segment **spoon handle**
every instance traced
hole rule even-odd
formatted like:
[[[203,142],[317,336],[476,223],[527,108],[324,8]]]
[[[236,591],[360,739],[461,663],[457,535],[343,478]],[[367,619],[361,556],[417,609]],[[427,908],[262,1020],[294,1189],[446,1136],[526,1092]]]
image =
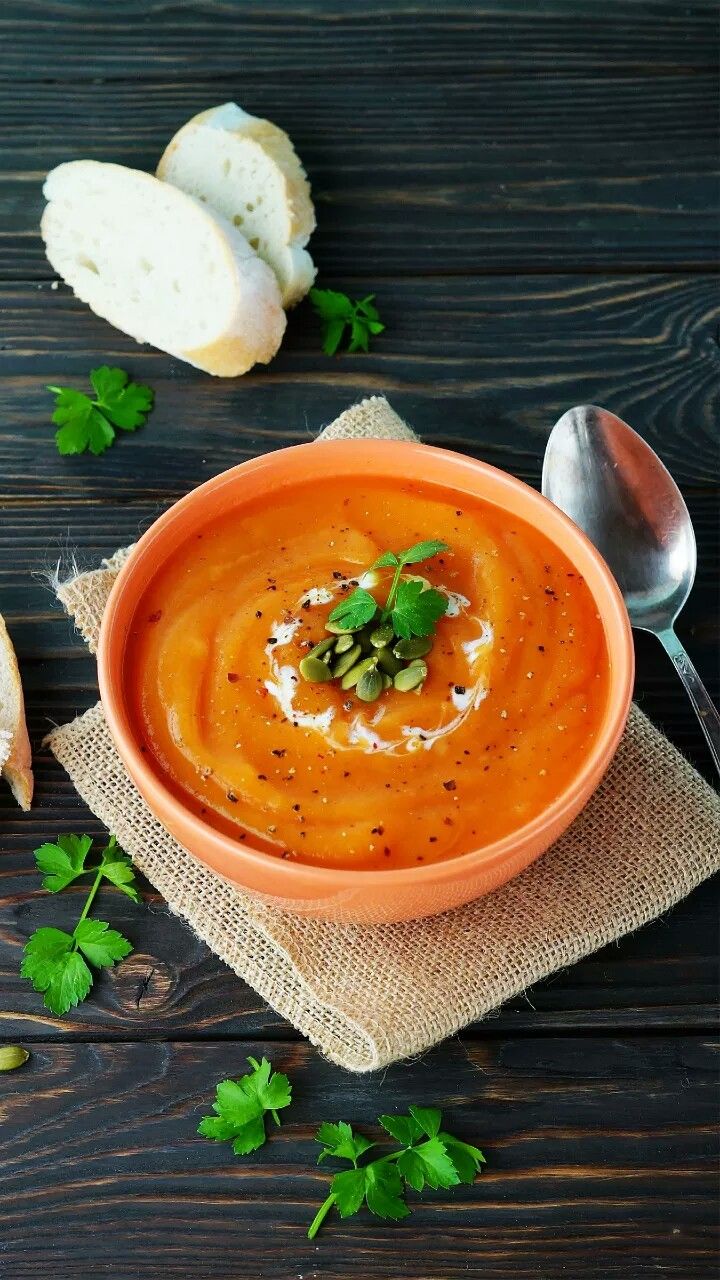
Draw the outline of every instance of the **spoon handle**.
[[[672,628],[656,633],[671,659],[686,690],[697,715],[719,774],[720,772],[720,716],[709,695],[698,673],[681,643]]]

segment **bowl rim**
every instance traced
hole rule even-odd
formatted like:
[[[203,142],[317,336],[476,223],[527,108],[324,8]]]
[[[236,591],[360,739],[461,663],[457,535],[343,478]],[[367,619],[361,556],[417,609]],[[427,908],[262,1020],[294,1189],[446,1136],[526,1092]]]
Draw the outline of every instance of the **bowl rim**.
[[[163,810],[177,818],[200,848],[209,846],[223,859],[230,858],[237,867],[251,866],[261,873],[271,869],[285,879],[287,897],[292,898],[293,882],[306,899],[308,886],[327,891],[366,887],[398,886],[455,880],[494,863],[553,827],[564,830],[596,788],[608,768],[625,727],[632,698],[635,662],[631,625],[621,592],[606,562],[581,529],[543,494],[510,474],[474,457],[414,441],[367,438],[310,441],[259,455],[215,475],[176,501],[141,535],[114,582],[103,612],[97,650],[99,687],[104,714],[118,753],[143,797],[149,792],[161,795]],[[341,451],[363,464],[363,474],[383,479],[399,474],[386,465],[400,453],[427,463],[439,455],[476,478],[487,478],[495,490],[511,490],[529,505],[519,518],[537,527],[575,563],[576,548],[590,560],[606,594],[605,602],[598,600],[596,590],[589,585],[603,624],[610,661],[608,697],[600,728],[577,773],[553,802],[527,823],[488,845],[434,863],[398,868],[356,869],[279,859],[219,831],[190,810],[151,767],[136,742],[122,696],[122,654],[127,641],[127,628],[118,643],[116,622],[142,561],[189,508],[197,507],[200,527],[205,498],[253,471],[272,470],[292,455],[312,449],[318,464]],[[503,504],[473,488],[474,495],[499,507]],[[116,671],[112,659],[116,644],[122,644]],[[544,513],[551,525],[533,519],[533,512]],[[427,465],[421,483],[434,484]],[[377,467],[365,468],[369,458],[376,459]],[[437,487],[452,488],[452,484],[440,479]],[[555,529],[564,536],[562,542],[552,536]],[[293,487],[292,477],[279,487]]]

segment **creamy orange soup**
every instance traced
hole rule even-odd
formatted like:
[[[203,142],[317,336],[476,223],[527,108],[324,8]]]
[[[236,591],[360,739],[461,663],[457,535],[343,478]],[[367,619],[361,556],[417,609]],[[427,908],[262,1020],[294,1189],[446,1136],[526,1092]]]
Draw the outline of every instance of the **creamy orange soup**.
[[[543,811],[561,793],[597,734],[608,694],[608,657],[602,624],[588,588],[565,555],[541,533],[490,504],[420,484],[358,483],[348,496],[333,481],[320,481],[220,518],[171,556],[138,604],[126,656],[134,717],[142,748],[170,788],[211,825],[275,856],[349,868],[396,868],[452,858],[511,833]],[[443,539],[452,549],[416,568],[449,600],[427,660],[428,677],[420,693],[388,690],[370,704],[335,683],[309,684],[299,676],[299,661],[322,637],[330,610],[359,582],[384,599],[387,570],[377,588],[366,572],[380,554],[429,538]]]

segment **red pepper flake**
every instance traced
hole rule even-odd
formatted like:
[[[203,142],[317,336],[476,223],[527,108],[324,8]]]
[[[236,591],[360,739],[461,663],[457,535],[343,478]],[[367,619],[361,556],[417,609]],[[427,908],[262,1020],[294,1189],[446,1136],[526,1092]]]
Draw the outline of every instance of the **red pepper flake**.
[[[255,615],[256,619],[261,619],[263,615],[261,610],[256,610]]]
[[[238,803],[238,798],[233,792],[229,791],[227,794],[227,799],[232,803]]]
[[[333,579],[338,580],[343,579],[344,575],[341,571],[332,571],[332,575]]]
[[[238,673],[232,672],[227,672],[227,678],[228,682],[233,683],[238,682],[239,678]]]
[[[353,707],[353,703],[352,700],[346,700],[343,704],[343,710],[347,712],[351,711]]]
[[[268,637],[267,640],[267,644],[269,645],[273,645],[277,644],[277,638],[273,637]]]
[[[271,754],[278,758],[283,758],[286,754],[286,749],[282,749],[276,748],[277,749],[272,749]]]
[[[443,819],[444,825],[449,826],[453,826],[454,824],[452,819],[448,816]]]
[[[298,812],[299,812],[301,807],[299,803],[297,803],[292,805],[292,807],[293,811]]]
[[[451,792],[456,789],[456,784],[455,780],[446,780],[442,785],[446,791]]]
[[[543,645],[537,645],[538,651],[545,653],[545,646]]]
[[[385,846],[383,852],[385,857],[389,857],[391,853],[391,851],[389,847]]]
[[[381,824],[371,829],[371,834],[381,835],[384,834],[384,828]]]
[[[456,695],[461,696],[465,695],[466,691],[466,686],[457,684],[454,687],[454,691]]]
[[[152,613],[148,617],[148,622],[153,624],[158,622],[162,616],[162,610],[158,609]]]
[[[350,771],[343,771],[343,778],[347,778],[351,776],[351,775]]]
[[[437,842],[438,837],[434,836],[430,836],[429,839],[429,843],[433,843]]]
[[[264,774],[257,774],[257,779],[261,781],[266,781],[268,777]]]

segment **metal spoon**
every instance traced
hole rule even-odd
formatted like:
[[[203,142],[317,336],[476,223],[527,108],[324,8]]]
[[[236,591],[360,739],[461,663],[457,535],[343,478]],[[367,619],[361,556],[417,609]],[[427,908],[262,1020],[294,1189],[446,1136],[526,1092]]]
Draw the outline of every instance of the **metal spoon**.
[[[693,586],[697,561],[696,542],[689,513],[675,481],[649,445],[623,421],[605,409],[585,404],[571,409],[558,420],[549,437],[543,465],[542,492],[577,523],[605,558],[621,589],[632,626],[655,634],[668,652],[698,716],[716,766],[720,773],[720,718],[696,670],[672,627]]]

